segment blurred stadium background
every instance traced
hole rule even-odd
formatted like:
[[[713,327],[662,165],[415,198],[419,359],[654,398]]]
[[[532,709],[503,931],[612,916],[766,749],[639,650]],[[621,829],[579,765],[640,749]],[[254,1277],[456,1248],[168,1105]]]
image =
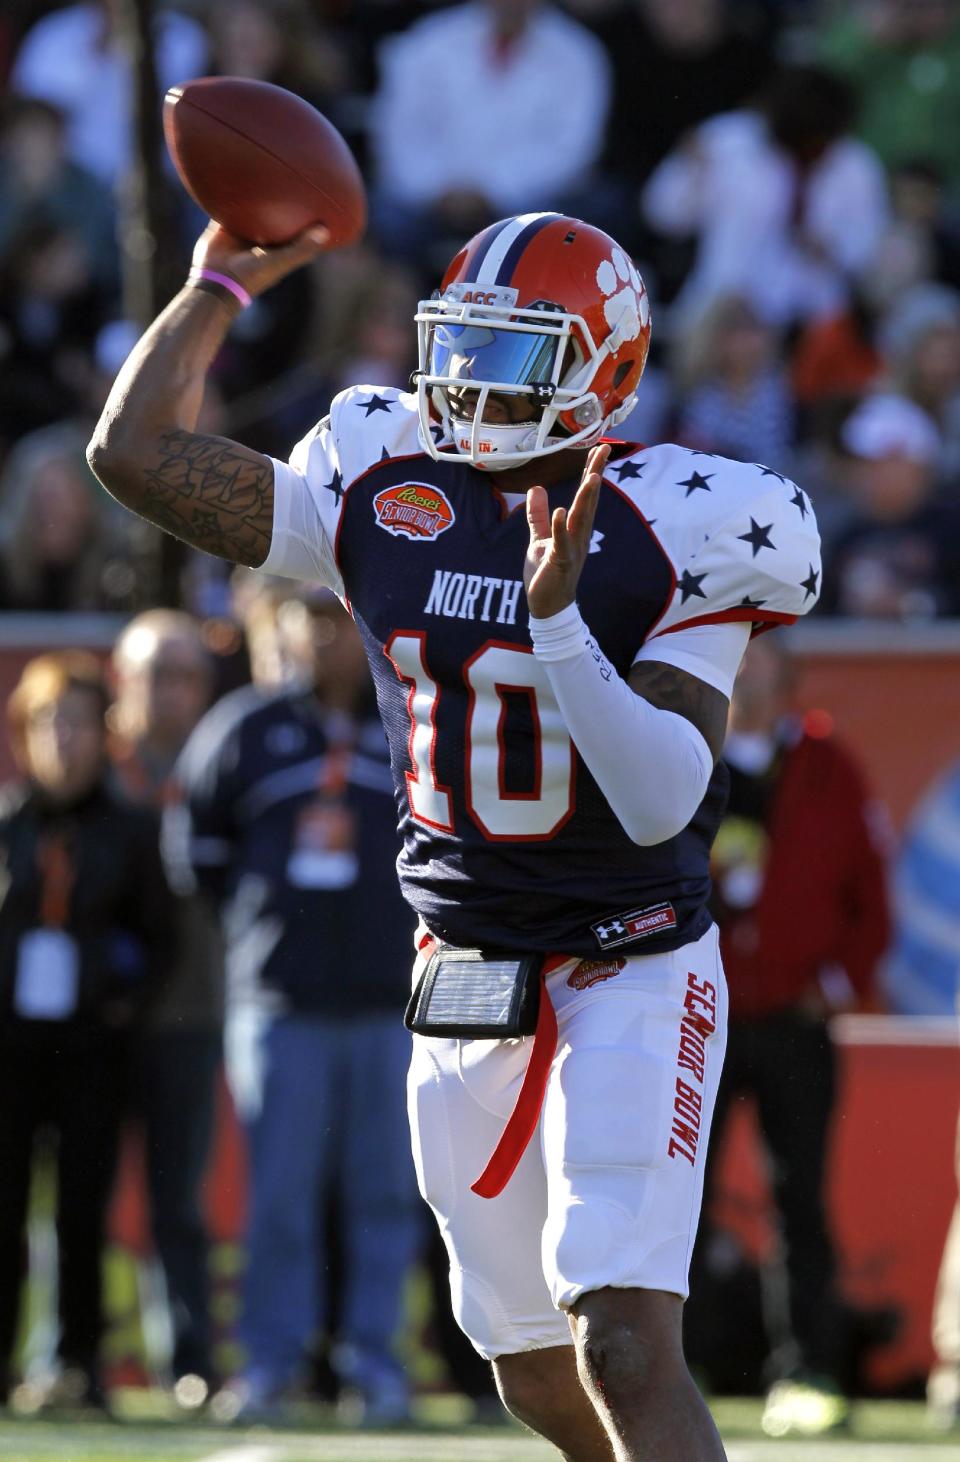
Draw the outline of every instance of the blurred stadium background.
[[[495,5],[506,31],[487,78],[461,52],[430,79],[440,20],[460,6],[379,0],[97,0],[76,5],[6,0],[0,33],[0,702],[38,652],[83,647],[106,659],[130,616],[155,604],[182,607],[197,619],[223,691],[245,682],[250,666],[228,570],[121,513],[88,474],[82,451],[113,376],[138,331],[180,286],[201,219],[171,178],[159,133],[163,88],[194,74],[244,74],[280,82],[315,102],[349,137],[371,186],[372,228],[363,243],[287,281],[239,321],[216,365],[205,411],[208,427],[284,457],[347,382],[404,383],[415,362],[414,303],[456,245],[486,219],[517,208],[560,206],[605,226],[633,251],[654,298],[654,350],[630,434],[766,462],[813,494],[825,536],[824,605],[793,632],[799,706],[821,711],[860,760],[893,828],[894,940],[869,1003],[834,1018],[842,1081],[828,1185],[845,1297],[881,1325],[856,1360],[855,1391],[900,1404],[863,1413],[862,1456],[888,1432],[905,1457],[925,1441],[920,1404],[934,1359],[930,1326],[939,1261],[956,1196],[954,1141],[960,1092],[955,1003],[960,981],[960,306],[960,10],[953,0],[576,0],[553,7]],[[132,1138],[124,1151],[112,1213],[108,1266],[107,1381],[123,1393],[150,1386],[166,1341],[152,1286],[141,1157]],[[3,1456],[213,1456],[259,1462],[298,1457],[407,1457],[403,1442],[221,1445],[158,1434],[139,1441],[0,1426]],[[231,1370],[243,1207],[243,1154],[225,1093],[207,1184],[219,1366]],[[725,1142],[716,1215],[746,1263],[762,1264],[776,1242],[767,1177],[749,1112],[741,1112]],[[525,28],[561,11],[567,20],[555,44],[579,69],[567,103],[535,57],[521,87],[508,77]],[[430,1400],[447,1387],[421,1279],[413,1274],[404,1348],[422,1395]],[[27,1364],[51,1349],[43,1254],[52,1201],[39,1174],[30,1242],[39,1258],[20,1345]],[[544,1457],[536,1442],[446,1440],[409,1456]],[[732,1458],[769,1455],[748,1439],[756,1417],[727,1412]],[[500,103],[524,158],[495,152]],[[770,217],[751,200],[786,186],[790,206]],[[570,115],[531,135],[544,95]],[[0,743],[0,774],[14,774],[10,747]]]

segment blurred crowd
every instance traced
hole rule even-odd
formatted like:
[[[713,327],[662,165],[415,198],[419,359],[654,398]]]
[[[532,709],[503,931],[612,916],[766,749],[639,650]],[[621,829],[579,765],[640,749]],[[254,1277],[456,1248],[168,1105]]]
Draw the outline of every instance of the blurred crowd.
[[[204,423],[283,458],[345,384],[404,385],[415,362],[412,314],[463,240],[486,222],[514,211],[556,207],[607,228],[633,252],[654,302],[653,354],[626,434],[640,441],[670,440],[771,466],[813,493],[827,546],[821,614],[921,621],[960,613],[960,188],[954,141],[960,113],[960,11],[954,0],[497,0],[418,4],[400,0],[188,0],[150,6],[157,90],[203,73],[263,78],[295,90],[321,108],[348,137],[369,182],[371,224],[364,242],[293,276],[242,315],[216,365]],[[135,610],[158,599],[157,534],[119,514],[92,482],[81,452],[114,375],[137,333],[135,272],[152,269],[163,299],[179,286],[202,219],[162,158],[153,158],[166,190],[167,221],[151,236],[136,209],[132,17],[138,8],[121,0],[20,0],[0,21],[0,590],[6,608]],[[203,614],[226,602],[225,576],[184,552],[163,595]]]
[[[411,1384],[394,1350],[411,1264],[432,1276],[433,1333],[454,1382],[481,1410],[493,1401],[488,1373],[452,1326],[442,1254],[416,1196],[403,1112],[404,1002],[410,928],[393,879],[394,817],[385,749],[351,623],[328,594],[282,588],[183,549],[166,610],[160,535],[118,508],[89,475],[83,447],[137,331],[130,274],[145,267],[176,290],[203,220],[161,159],[171,226],[162,238],[142,234],[131,207],[134,136],[132,2],[20,0],[0,16],[0,609],[118,612],[130,618],[109,667],[81,653],[40,657],[27,666],[7,710],[20,776],[0,801],[0,1187],[0,1401],[29,1382],[15,1358],[31,1163],[52,1130],[59,1176],[60,1397],[102,1405],[100,1256],[122,1125],[143,1129],[151,1222],[171,1319],[165,1377],[186,1407],[216,1394],[221,1418],[276,1415],[311,1364],[316,1387],[361,1421],[399,1421],[409,1413]],[[504,213],[556,207],[607,228],[637,259],[655,304],[652,355],[626,435],[765,463],[813,494],[826,545],[822,614],[918,622],[960,613],[960,4],[953,0],[473,0],[188,0],[151,7],[158,91],[195,75],[230,74],[273,80],[315,102],[351,140],[371,190],[365,241],[289,278],[236,321],[204,401],[204,425],[283,458],[348,383],[404,386],[415,363],[414,309],[465,237]],[[761,1108],[789,1255],[769,1350],[783,1364],[836,1379],[844,1325],[821,1190],[835,1082],[828,1018],[839,1009],[876,1008],[881,964],[911,1012],[949,1011],[960,965],[956,901],[960,784],[953,770],[920,808],[895,867],[899,915],[891,929],[885,891],[891,850],[860,770],[824,722],[795,715],[789,661],[760,641],[740,682],[728,752],[734,797],[716,849],[717,908],[733,990],[731,1052],[719,1124],[743,1091]],[[250,1162],[240,1371],[227,1384],[211,1339],[208,1249],[198,1190],[210,1151],[221,1056]],[[944,1353],[960,1413],[960,1342],[954,1315]],[[713,1236],[706,1225],[696,1262],[708,1298]],[[709,1297],[690,1344],[711,1352]]]
[[[0,1170],[0,1403],[26,1413],[51,1405],[105,1409],[103,1254],[121,1144],[138,1133],[144,1156],[142,1184],[160,1287],[153,1307],[167,1341],[141,1360],[187,1411],[210,1401],[218,1420],[277,1417],[296,1394],[338,1399],[346,1419],[379,1425],[408,1418],[412,1383],[394,1347],[405,1322],[406,1289],[415,1263],[434,1288],[435,1330],[454,1384],[481,1405],[494,1395],[488,1369],[454,1333],[441,1244],[416,1191],[404,1096],[410,1037],[402,1021],[413,949],[413,920],[399,896],[393,783],[359,632],[330,591],[306,593],[238,570],[231,587],[250,681],[227,693],[196,619],[182,610],[149,610],[129,621],[108,662],[86,651],[49,652],[29,659],[7,706],[7,732],[19,773],[0,794]],[[221,1070],[244,1141],[244,1194],[233,1193],[246,1253],[237,1324],[215,1337],[210,1244],[201,1191],[214,1140]],[[56,1187],[53,1345],[38,1345],[34,1323],[20,1345],[23,1297],[40,1289],[36,1246],[24,1243],[37,1171]]]

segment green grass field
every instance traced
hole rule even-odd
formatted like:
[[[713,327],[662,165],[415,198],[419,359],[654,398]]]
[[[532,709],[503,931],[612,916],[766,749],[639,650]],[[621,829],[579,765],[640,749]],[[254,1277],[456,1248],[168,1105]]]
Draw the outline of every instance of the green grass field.
[[[142,1407],[124,1407],[122,1419],[112,1424],[67,1418],[0,1421],[0,1457],[3,1462],[547,1462],[558,1453],[510,1426],[491,1428],[452,1426],[426,1418],[422,1428],[388,1432],[356,1432],[334,1427],[321,1419],[303,1430],[229,1429],[147,1419],[136,1414]],[[761,1436],[759,1402],[721,1399],[714,1409],[727,1445],[730,1462],[914,1462],[959,1462],[960,1438],[935,1433],[927,1426],[922,1405],[911,1403],[866,1403],[855,1407],[850,1430],[823,1441],[770,1441]]]

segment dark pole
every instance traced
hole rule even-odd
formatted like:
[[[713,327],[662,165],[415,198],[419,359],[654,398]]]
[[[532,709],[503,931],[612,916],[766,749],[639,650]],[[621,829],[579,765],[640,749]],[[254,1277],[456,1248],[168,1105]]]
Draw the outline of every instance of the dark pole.
[[[182,278],[182,262],[170,187],[163,168],[162,104],[156,74],[153,21],[155,14],[154,0],[113,0],[120,37],[130,59],[133,83],[132,152],[130,172],[122,184],[119,199],[124,308],[126,316],[144,330],[174,294]],[[151,597],[160,605],[176,605],[179,601],[185,546],[167,534],[157,534]]]

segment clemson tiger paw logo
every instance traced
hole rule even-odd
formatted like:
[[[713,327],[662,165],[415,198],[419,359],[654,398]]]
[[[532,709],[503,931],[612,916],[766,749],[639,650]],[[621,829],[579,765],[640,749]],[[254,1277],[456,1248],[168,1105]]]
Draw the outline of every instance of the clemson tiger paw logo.
[[[637,339],[650,322],[649,301],[644,284],[633,262],[621,248],[614,248],[611,257],[602,261],[597,269],[596,282],[604,297],[604,312],[611,334],[618,334],[621,341]]]

